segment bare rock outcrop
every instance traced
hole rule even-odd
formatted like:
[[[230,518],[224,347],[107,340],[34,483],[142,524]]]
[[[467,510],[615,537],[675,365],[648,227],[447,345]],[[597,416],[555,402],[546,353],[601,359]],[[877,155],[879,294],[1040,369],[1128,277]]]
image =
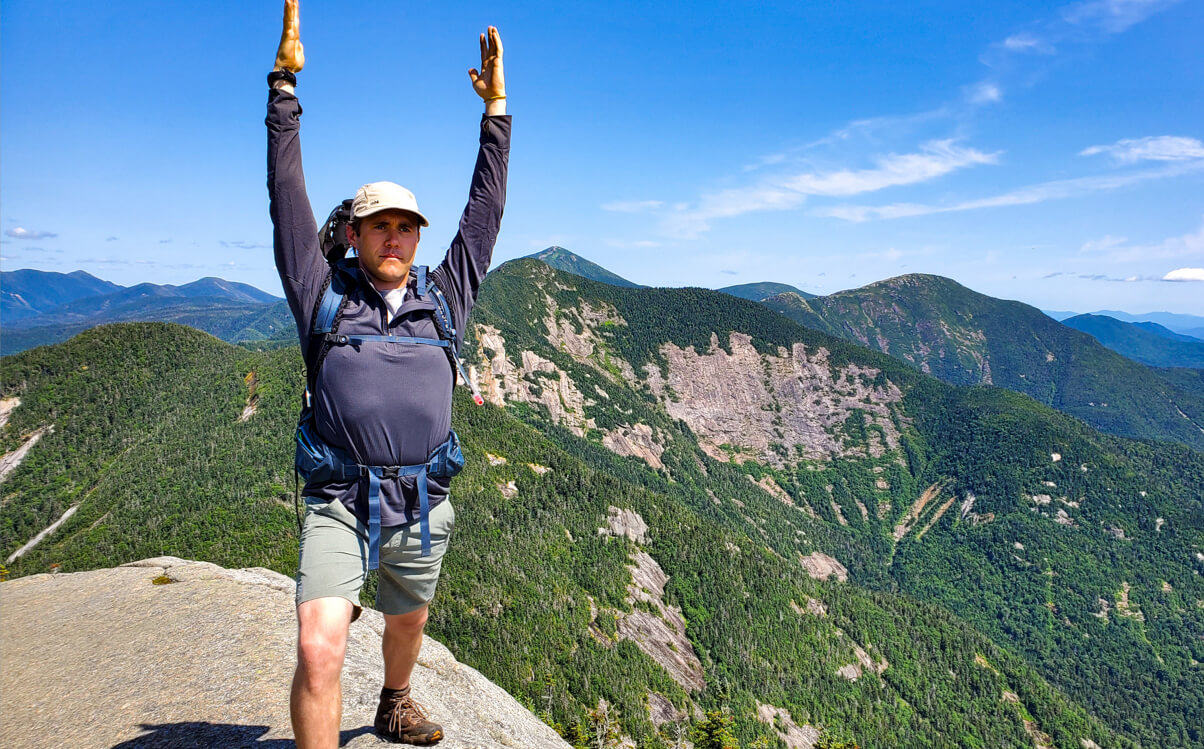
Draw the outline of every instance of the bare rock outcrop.
[[[636,543],[648,543],[647,535],[648,527],[642,517],[636,512],[632,510],[619,508],[611,505],[608,509],[607,526],[598,529],[599,534],[626,537]]]
[[[661,469],[665,467],[660,457],[664,452],[665,448],[657,439],[651,426],[642,423],[638,423],[633,426],[623,425],[613,430],[607,431],[602,438],[602,445],[619,455],[639,457],[649,464],[653,469]]]
[[[68,747],[291,747],[287,691],[295,660],[296,630],[292,579],[265,569],[228,570],[211,564],[163,556],[117,568],[70,574],[30,576],[0,584],[4,604],[0,609],[0,690],[7,695],[4,720],[0,724],[0,745],[30,749]],[[475,670],[458,662],[444,646],[426,637],[413,678],[415,693],[448,736],[439,746],[464,749],[468,747],[552,749],[568,746],[555,732]],[[370,609],[352,626],[344,671],[344,709],[340,745],[353,748],[385,745],[370,731],[383,674],[379,650],[384,618]]]
[[[687,691],[701,691],[705,686],[703,668],[686,633],[686,623],[680,608],[666,604],[664,596],[669,577],[654,558],[641,548],[629,554],[631,581],[627,587],[627,603],[632,607],[630,612],[614,611],[618,638],[632,641],[643,652],[655,661]],[[606,525],[598,529],[600,535],[624,537],[637,544],[648,543],[648,525],[637,512],[610,506]],[[599,616],[591,600],[591,622]]]
[[[633,607],[632,611],[620,613],[617,622],[619,637],[630,640],[666,670],[670,676],[688,691],[701,691],[705,686],[702,666],[686,634],[686,622],[679,607],[665,604],[664,593],[669,577],[650,555],[641,550],[632,555],[633,564],[628,567],[632,574],[632,581],[628,588],[628,601]],[[656,614],[638,606],[639,603],[650,604]]]
[[[667,379],[655,365],[645,366],[648,383],[671,416],[683,420],[697,435],[710,456],[724,460],[724,445],[749,454],[754,459],[779,468],[803,458],[812,460],[855,455],[878,457],[899,447],[899,433],[890,415],[903,394],[893,382],[879,379],[880,370],[849,364],[838,367],[830,364],[828,350],[795,343],[790,351],[780,346],[776,355],[762,355],[753,347],[750,336],[733,331],[730,335],[730,354],[720,347],[718,337],[712,334],[710,349],[700,354],[692,346],[684,349],[667,342],[660,350],[668,365]],[[840,427],[864,414],[867,444],[853,444]]]
[[[508,358],[504,339],[498,329],[485,325],[477,325],[475,331],[483,356],[479,369],[472,367],[482,396],[494,405],[503,406],[508,402],[529,403],[544,406],[554,422],[564,426],[577,436],[584,436],[586,428],[597,428],[592,419],[587,419],[584,412],[586,399],[569,375],[552,362],[530,351],[521,352],[521,363],[517,366]]]
[[[37,430],[27,437],[22,445],[14,450],[0,457],[0,481],[2,481],[23,462],[24,458],[43,436],[54,431],[53,424]]]
[[[791,749],[811,749],[819,742],[821,735],[817,728],[805,723],[801,726],[797,725],[787,709],[776,707],[770,704],[764,704],[757,701],[757,716],[758,720],[774,727],[783,743]]]
[[[800,561],[810,577],[823,580],[835,575],[838,581],[844,582],[848,580],[848,571],[846,567],[834,558],[820,552],[814,552],[807,556],[800,555]]]

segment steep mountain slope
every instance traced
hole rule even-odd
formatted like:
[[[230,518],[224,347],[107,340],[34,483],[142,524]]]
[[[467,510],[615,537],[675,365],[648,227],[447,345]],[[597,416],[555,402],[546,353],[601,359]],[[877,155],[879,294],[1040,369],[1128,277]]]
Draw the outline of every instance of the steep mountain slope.
[[[788,506],[771,488],[786,470],[709,458],[661,409],[680,372],[667,360],[661,399],[625,386],[621,373],[641,344],[633,338],[597,360],[591,398],[606,390],[637,445],[646,415],[656,419],[652,438],[670,437],[659,472],[645,459],[620,456],[602,439],[574,438],[568,425],[549,428],[564,450],[502,409],[457,398],[455,418],[470,461],[454,487],[459,519],[430,626],[457,656],[570,730],[604,699],[639,746],[666,746],[653,724],[663,724],[667,735],[701,708],[728,706],[742,742],[843,732],[870,746],[1136,746],[1086,714],[1018,657],[934,606],[856,584],[856,576],[823,552],[845,557],[869,528],[852,505],[884,495],[853,480],[860,465],[872,483],[873,442],[852,434],[853,424],[815,449],[865,449],[833,494],[854,524],[848,528]],[[302,377],[296,348],[255,354],[194,331],[164,324],[99,327],[61,346],[30,351],[0,362],[6,424],[0,432],[0,449],[11,452],[39,431],[42,437],[0,486],[0,542],[6,555],[74,507],[57,530],[8,565],[17,576],[59,565],[66,571],[108,566],[154,554],[186,554],[210,561],[295,572],[296,540],[289,498],[289,439]],[[816,378],[832,363],[845,391],[868,388],[863,395],[889,411],[897,406],[889,383],[868,370],[877,363],[895,366],[903,381],[916,375],[871,352],[869,365],[855,348],[832,340],[826,356],[813,351]],[[489,320],[501,313],[500,300],[550,292],[564,302],[577,279],[529,262],[506,269],[487,285]],[[682,301],[697,301],[673,327],[678,345],[709,326],[692,322],[722,295],[690,292]],[[566,393],[567,383],[527,351],[520,358],[540,373],[523,379],[528,395],[537,383]],[[752,305],[739,303],[736,322],[777,323],[804,339],[815,336]],[[582,328],[573,326],[571,307],[559,305],[564,336],[623,328],[613,317]],[[929,480],[893,462],[891,497]],[[1137,712],[1122,729],[1135,736],[1150,732],[1150,716]],[[821,481],[841,479],[840,467],[811,459],[810,464]],[[539,424],[543,408],[514,399],[512,408]],[[1153,616],[1137,579],[1131,600]],[[885,449],[892,434],[883,421],[875,429]],[[906,437],[918,459],[929,454],[923,444]],[[738,436],[735,452],[758,449]],[[543,332],[544,352],[562,360]],[[602,301],[591,288],[590,309],[601,310]],[[1186,532],[1169,513],[1169,531]],[[1189,580],[1178,595],[1194,595]]]
[[[27,269],[0,272],[0,319],[7,326],[18,320],[34,316],[61,304],[77,299],[119,292],[123,287],[95,277],[83,271],[77,271],[67,274]]]
[[[604,268],[561,247],[554,246],[525,257],[541,261],[558,270],[616,286],[643,288],[638,284],[631,282]]]
[[[819,574],[838,573],[881,590],[897,590],[957,612],[1027,659],[1120,730],[1145,741],[1196,747],[1202,739],[1183,717],[1204,710],[1203,648],[1191,632],[1204,624],[1202,601],[1204,455],[1173,445],[1148,445],[1106,437],[1023,396],[992,388],[954,388],[926,378],[892,359],[798,326],[754,304],[696,289],[632,290],[606,286],[516,261],[494,272],[475,314],[478,378],[487,397],[549,431],[561,445],[602,462],[607,451],[629,456],[626,478],[704,508],[710,502],[729,525],[761,539],[785,559],[798,559]],[[1174,685],[1162,691],[1147,688],[1151,674]],[[1131,725],[1134,714],[1150,727]]]
[[[1064,325],[1089,334],[1106,347],[1140,363],[1155,367],[1171,367],[1204,368],[1204,341],[1178,334],[1154,323],[1129,323],[1098,315],[1080,315],[1061,321]]]
[[[924,372],[955,384],[987,384],[1014,390],[1081,419],[1099,430],[1123,436],[1176,441],[1204,451],[1204,398],[1175,388],[1147,368],[1108,349],[1091,337],[1060,324],[1029,305],[987,297],[942,277],[912,274],[809,300],[788,294],[768,299],[764,304],[801,324],[885,352]]]
[[[761,282],[724,287],[716,290],[737,297],[754,301],[762,301],[770,297],[786,293],[796,294],[804,299],[814,298],[815,294],[810,294],[787,284],[772,282]]]

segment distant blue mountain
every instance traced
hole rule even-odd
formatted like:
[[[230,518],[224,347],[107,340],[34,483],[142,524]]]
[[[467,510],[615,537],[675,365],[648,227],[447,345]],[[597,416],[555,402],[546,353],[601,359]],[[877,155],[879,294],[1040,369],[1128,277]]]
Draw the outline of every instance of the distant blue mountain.
[[[1071,311],[1057,310],[1040,310],[1045,314],[1055,320],[1060,322],[1068,318],[1078,315],[1079,313]]]
[[[1138,323],[1121,321],[1105,315],[1079,315],[1062,321],[1062,324],[1091,335],[1108,348],[1135,361],[1154,367],[1173,367],[1204,368],[1204,341],[1173,332],[1158,324],[1149,322]]]
[[[0,324],[8,325],[17,320],[35,316],[56,306],[79,299],[118,292],[124,287],[95,277],[81,270],[66,274],[29,269],[15,271],[0,272]]]
[[[1124,322],[1153,322],[1163,326],[1175,332],[1191,335],[1190,330],[1204,328],[1204,317],[1195,315],[1160,312],[1151,312],[1143,314],[1132,314],[1121,311],[1101,310],[1089,314],[1108,316]]]
[[[146,321],[172,321],[190,325],[231,342],[268,339],[290,333],[291,319],[283,300],[247,284],[211,277],[178,286],[147,283],[126,287],[96,278],[82,271],[66,274],[32,270],[0,273],[3,307],[0,317],[0,355],[8,355],[28,348],[58,342],[97,325],[115,322]]]

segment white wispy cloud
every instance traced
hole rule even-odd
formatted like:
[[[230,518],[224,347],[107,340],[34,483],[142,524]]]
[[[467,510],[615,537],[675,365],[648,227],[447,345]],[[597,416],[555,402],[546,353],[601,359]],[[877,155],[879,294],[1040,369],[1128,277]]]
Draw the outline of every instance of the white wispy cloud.
[[[244,240],[220,240],[219,243],[222,247],[247,250],[272,248],[271,246],[263,243],[256,243]]]
[[[996,83],[983,81],[970,88],[967,94],[968,101],[973,104],[982,104],[993,103],[1001,101],[1003,97],[1003,91]]]
[[[49,231],[39,231],[31,230],[18,226],[13,228],[6,230],[5,234],[10,237],[26,240],[37,240],[57,237],[57,234]]]
[[[1007,84],[1026,86],[1036,79],[1033,73],[1046,63],[1037,58],[1047,58],[1059,52],[1100,43],[1122,32],[1180,1],[1176,0],[1086,0],[1061,7],[1055,15],[1033,20],[1025,30],[1012,33],[1000,41],[988,46],[979,57],[980,61],[993,71],[991,78],[964,91],[964,99],[970,106],[979,106],[996,101],[982,96],[983,86],[992,85],[1003,87]]]
[[[1198,159],[1204,159],[1204,144],[1200,140],[1188,137],[1166,135],[1121,140],[1109,145],[1099,145],[1088,147],[1079,153],[1084,156],[1105,154],[1119,164],[1132,164],[1143,160],[1166,161],[1182,161]]]
[[[1180,0],[1089,0],[1073,4],[1064,8],[1061,13],[1062,20],[1073,26],[1094,28],[1109,34],[1120,33],[1158,12],[1178,3]]]
[[[1147,261],[1159,259],[1164,260],[1186,258],[1199,258],[1204,260],[1204,219],[1196,230],[1178,236],[1168,237],[1157,243],[1133,245],[1122,243],[1113,243],[1106,248],[1106,253],[1103,257],[1108,261],[1117,263]]]
[[[880,219],[891,219],[979,209],[1034,204],[1056,199],[1063,199],[1098,192],[1114,190],[1143,182],[1167,178],[1204,170],[1204,159],[1170,165],[1162,168],[1114,176],[1095,176],[1045,182],[989,197],[941,205],[902,203],[878,206],[845,205],[816,209],[812,214],[858,222]]]
[[[1050,54],[1055,51],[1054,47],[1047,41],[1031,33],[1017,33],[1006,38],[998,45],[1009,51],[1013,52]]]
[[[1084,243],[1080,248],[1080,252],[1087,253],[1100,252],[1124,245],[1128,241],[1126,237],[1114,237],[1110,235],[1105,235],[1104,237],[1094,240],[1090,240]]]
[[[957,145],[950,139],[926,142],[915,153],[891,154],[876,159],[874,168],[813,172],[783,176],[746,187],[730,188],[703,196],[697,206],[678,211],[666,217],[663,226],[668,233],[684,238],[693,238],[708,230],[713,219],[731,217],[753,212],[790,210],[800,207],[809,196],[850,196],[929,181],[966,167],[997,163],[999,155]]]
[[[1192,267],[1185,267],[1170,271],[1163,276],[1162,280],[1181,282],[1187,281],[1204,282],[1204,268]]]
[[[999,152],[987,153],[957,145],[950,139],[926,142],[917,152],[904,154],[890,154],[876,160],[875,168],[856,170],[841,170],[824,174],[803,174],[781,180],[782,187],[806,195],[845,196],[880,190],[889,187],[914,184],[943,176],[963,167],[998,163]]]
[[[626,213],[636,213],[649,211],[657,209],[664,205],[663,201],[655,200],[645,200],[641,201],[619,201],[607,203],[600,206],[601,210]]]

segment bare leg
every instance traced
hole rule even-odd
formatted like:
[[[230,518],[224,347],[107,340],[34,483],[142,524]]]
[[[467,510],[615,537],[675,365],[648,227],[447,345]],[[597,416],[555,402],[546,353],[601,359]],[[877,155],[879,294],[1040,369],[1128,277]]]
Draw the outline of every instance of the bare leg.
[[[422,640],[424,627],[428,614],[428,606],[415,611],[400,615],[385,615],[385,630],[382,642],[382,649],[385,667],[385,687],[391,689],[403,689],[409,686],[411,674],[418,658]]]
[[[299,626],[298,637],[298,661],[290,696],[290,714],[297,747],[301,749],[334,749],[338,747],[341,718],[341,688],[340,677],[346,649],[352,606],[350,601],[337,597],[327,597],[304,602],[297,609]]]

